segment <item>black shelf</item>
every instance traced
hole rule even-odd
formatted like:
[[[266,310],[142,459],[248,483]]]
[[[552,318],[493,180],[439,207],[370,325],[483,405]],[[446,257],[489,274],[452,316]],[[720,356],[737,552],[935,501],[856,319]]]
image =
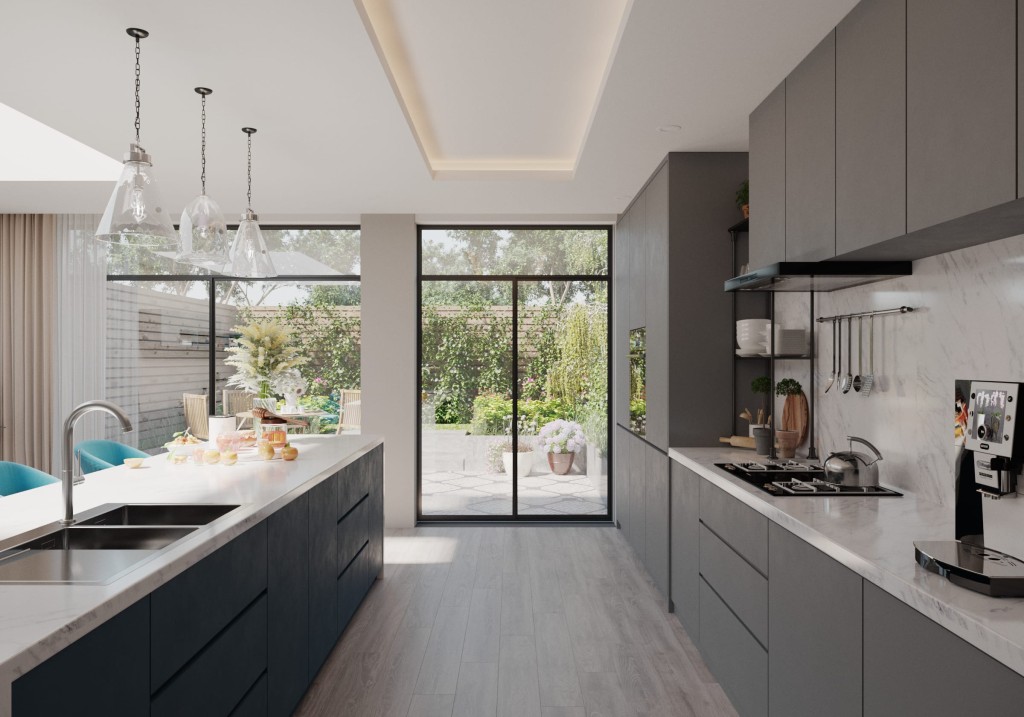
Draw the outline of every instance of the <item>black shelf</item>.
[[[749,227],[749,219],[744,219],[739,222],[731,226],[728,230],[731,233],[736,233],[748,231]]]
[[[805,354],[778,354],[774,356],[775,360],[811,360],[812,356]],[[752,356],[742,356],[734,353],[736,359],[751,359],[768,360],[773,357],[763,356],[758,355]]]

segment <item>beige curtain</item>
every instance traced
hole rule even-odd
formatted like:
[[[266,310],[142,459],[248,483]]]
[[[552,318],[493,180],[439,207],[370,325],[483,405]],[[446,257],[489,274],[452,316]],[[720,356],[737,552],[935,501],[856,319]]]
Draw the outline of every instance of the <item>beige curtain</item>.
[[[57,258],[54,215],[0,215],[0,427],[0,459],[25,464],[51,473],[52,409],[54,402],[53,375],[54,338],[56,334]]]

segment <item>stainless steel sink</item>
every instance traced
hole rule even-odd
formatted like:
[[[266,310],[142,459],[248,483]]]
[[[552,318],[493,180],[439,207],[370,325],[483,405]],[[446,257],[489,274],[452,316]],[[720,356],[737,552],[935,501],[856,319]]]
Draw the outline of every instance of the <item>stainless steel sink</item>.
[[[87,517],[92,511],[83,515],[75,525],[148,526],[198,526],[205,525],[239,507],[235,505],[189,504],[127,504]]]
[[[53,523],[0,543],[0,583],[67,583],[106,584],[122,576],[184,537],[240,506],[233,505],[189,504],[128,504],[124,505],[103,505],[76,516],[76,523],[68,528]]]
[[[160,550],[195,530],[195,527],[104,527],[74,526],[67,528],[63,528],[17,546],[13,550],[62,550],[67,551],[90,550]]]

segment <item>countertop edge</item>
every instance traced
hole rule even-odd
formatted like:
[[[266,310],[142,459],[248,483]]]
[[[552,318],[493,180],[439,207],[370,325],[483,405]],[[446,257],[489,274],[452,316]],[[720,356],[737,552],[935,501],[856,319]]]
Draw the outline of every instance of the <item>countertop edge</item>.
[[[335,473],[383,444],[383,437],[367,434],[361,446],[351,451],[290,490],[263,504],[244,506],[227,520],[202,527],[163,554],[151,565],[145,564],[111,584],[123,588],[60,628],[44,636],[35,643],[0,662],[0,716],[4,705],[10,705],[12,682],[90,632],[200,561]]]
[[[1024,645],[1014,642],[965,611],[868,559],[787,513],[783,509],[757,494],[755,489],[715,468],[711,468],[686,454],[686,448],[669,448],[669,458],[676,461],[783,528],[797,536],[881,589],[1020,675],[1024,676]],[[929,577],[946,581],[929,573]],[[908,544],[908,555],[914,546]],[[916,567],[922,573],[926,572],[922,567]],[[997,601],[1001,598],[987,598]]]

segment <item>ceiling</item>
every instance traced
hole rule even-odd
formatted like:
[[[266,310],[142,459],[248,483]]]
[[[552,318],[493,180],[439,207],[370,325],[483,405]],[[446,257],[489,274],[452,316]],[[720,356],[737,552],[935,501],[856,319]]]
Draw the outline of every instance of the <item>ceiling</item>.
[[[115,0],[7,0],[0,32],[0,102],[118,161],[132,138],[133,46],[125,27],[144,27],[152,34],[142,45],[142,144],[152,155],[166,204],[180,208],[199,191],[199,98],[191,89],[202,84],[215,90],[208,103],[208,191],[231,217],[245,209],[245,124],[258,128],[253,147],[253,208],[268,221],[356,221],[361,213],[415,213],[421,221],[604,221],[624,209],[668,151],[743,151],[747,145],[747,115],[853,6],[857,0],[619,0],[481,3],[464,0],[308,0],[286,4],[268,0],[164,3]],[[111,184],[99,181],[4,181],[0,172],[0,212],[102,212]],[[376,3],[388,13],[430,122],[419,132],[386,50],[359,12]],[[533,170],[513,172],[517,162]]]

